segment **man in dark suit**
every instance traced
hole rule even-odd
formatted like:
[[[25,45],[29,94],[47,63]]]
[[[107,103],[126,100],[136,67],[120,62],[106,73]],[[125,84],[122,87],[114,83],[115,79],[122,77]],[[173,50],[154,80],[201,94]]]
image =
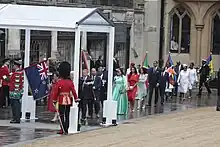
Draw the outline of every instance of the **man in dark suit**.
[[[165,72],[164,74],[164,70],[166,69],[160,69],[159,84],[159,88],[161,101],[161,105],[165,104],[164,103],[164,99],[166,84],[167,76]]]
[[[202,60],[202,65],[200,69],[199,70],[200,77],[199,90],[198,96],[201,96],[202,91],[202,87],[204,84],[208,92],[208,94],[211,94],[211,89],[210,91],[209,82],[208,84],[209,80],[210,69],[209,66],[207,64],[205,59]]]
[[[91,78],[88,74],[88,70],[86,69],[83,70],[83,75],[80,79],[79,84],[79,98],[81,99],[80,103],[80,107],[82,111],[82,116],[81,120],[82,124],[85,124],[86,115],[87,111],[87,107],[88,105],[89,113],[88,111],[89,117],[92,117],[93,111],[93,93],[92,89],[93,85],[93,82]]]
[[[95,113],[97,118],[99,118],[100,104],[100,90],[102,85],[102,81],[100,77],[101,76],[97,76],[97,72],[95,68],[92,68],[91,71],[91,77],[93,81],[93,88],[92,86],[93,90],[92,88],[93,96],[93,104],[95,108]]]
[[[177,62],[175,68],[174,66],[174,70],[176,74],[176,79],[175,77],[176,81],[174,87],[175,87],[174,92],[174,94],[172,95],[177,96],[178,90],[178,85],[177,80],[180,72],[183,68],[180,62],[181,61]]]
[[[100,76],[102,81],[102,85],[100,91],[100,99],[102,107],[103,109],[103,104],[104,100],[107,100],[107,89],[108,75],[108,71],[106,70],[104,70],[101,76]]]
[[[157,104],[158,100],[158,91],[160,79],[160,75],[161,73],[158,67],[158,63],[156,60],[153,64],[153,67],[148,70],[148,74],[149,88],[149,98],[148,105],[151,106],[152,97],[153,93],[154,90],[155,92],[155,105]]]

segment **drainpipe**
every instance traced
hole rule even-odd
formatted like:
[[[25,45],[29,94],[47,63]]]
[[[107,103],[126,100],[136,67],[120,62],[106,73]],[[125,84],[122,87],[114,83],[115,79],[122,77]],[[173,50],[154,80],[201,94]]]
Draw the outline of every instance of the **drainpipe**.
[[[160,19],[160,31],[159,46],[159,66],[162,67],[163,65],[163,61],[164,63],[163,58],[163,47],[164,41],[163,43],[164,35],[164,18],[165,4],[165,0],[161,0],[161,4],[160,9],[161,10],[160,13],[161,18]]]

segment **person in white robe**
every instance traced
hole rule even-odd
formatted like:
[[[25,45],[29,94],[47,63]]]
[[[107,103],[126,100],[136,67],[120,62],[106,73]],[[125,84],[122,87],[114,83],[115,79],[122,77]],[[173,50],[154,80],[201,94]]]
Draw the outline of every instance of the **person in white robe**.
[[[180,99],[181,97],[184,101],[185,97],[185,95],[188,91],[190,82],[189,74],[190,76],[189,71],[188,69],[187,71],[187,65],[185,64],[183,64],[183,69],[179,74],[178,81],[177,79],[178,87],[178,91],[180,94]]]
[[[194,63],[191,63],[189,69],[189,98],[191,98],[192,94],[192,89],[196,87],[197,81],[198,83],[197,73],[196,69],[194,67]]]

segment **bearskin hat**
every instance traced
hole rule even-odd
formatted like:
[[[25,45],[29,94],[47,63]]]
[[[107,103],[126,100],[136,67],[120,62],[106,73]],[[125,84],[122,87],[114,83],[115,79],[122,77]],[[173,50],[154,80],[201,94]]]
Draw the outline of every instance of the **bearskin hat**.
[[[61,62],[58,69],[59,75],[61,78],[68,79],[70,78],[71,66],[68,62],[64,61],[65,62]]]

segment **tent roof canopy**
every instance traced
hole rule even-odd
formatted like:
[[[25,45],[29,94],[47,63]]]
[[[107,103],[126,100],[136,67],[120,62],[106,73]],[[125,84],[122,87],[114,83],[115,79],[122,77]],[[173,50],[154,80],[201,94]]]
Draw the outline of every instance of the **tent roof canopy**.
[[[110,26],[114,26],[114,24],[109,20],[96,8],[75,8],[65,7],[43,6],[36,6],[24,5],[4,4],[0,4],[0,27],[3,28],[29,29],[34,30],[46,30],[69,31],[74,31],[77,26],[80,25],[90,25]]]

